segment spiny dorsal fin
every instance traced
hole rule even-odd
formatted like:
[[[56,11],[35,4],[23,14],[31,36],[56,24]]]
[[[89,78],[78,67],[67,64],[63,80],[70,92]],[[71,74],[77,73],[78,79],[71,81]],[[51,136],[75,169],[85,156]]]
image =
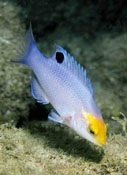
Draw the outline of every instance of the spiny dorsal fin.
[[[57,45],[55,46],[59,49],[56,50],[56,52],[58,51],[63,53],[64,55],[64,60],[62,64],[70,70],[77,76],[78,76],[78,77],[89,90],[93,97],[94,95],[94,91],[91,81],[87,76],[86,70],[75,60],[73,56],[72,56],[68,53],[66,53],[68,52],[61,47],[62,46]]]

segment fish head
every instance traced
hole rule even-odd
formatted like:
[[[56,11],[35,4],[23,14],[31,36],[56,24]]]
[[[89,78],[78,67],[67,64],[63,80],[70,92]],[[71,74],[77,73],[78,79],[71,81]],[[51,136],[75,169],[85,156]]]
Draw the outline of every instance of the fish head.
[[[97,145],[102,146],[106,143],[106,134],[107,128],[102,118],[98,117],[100,118],[98,118],[87,112],[83,110],[82,115],[83,113],[83,118],[85,119],[86,127],[86,133],[84,133],[85,138]]]

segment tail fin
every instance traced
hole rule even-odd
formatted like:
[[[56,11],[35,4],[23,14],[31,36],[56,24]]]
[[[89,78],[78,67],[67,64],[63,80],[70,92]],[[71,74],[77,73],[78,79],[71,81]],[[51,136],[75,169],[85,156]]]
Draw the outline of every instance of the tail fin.
[[[33,36],[31,25],[30,25],[29,29],[23,41],[20,46],[18,51],[17,52],[16,57],[19,59],[12,61],[12,63],[16,63],[23,64],[29,66],[30,66],[31,61],[32,57],[32,53],[34,49],[35,50],[39,51],[36,45],[36,43]]]

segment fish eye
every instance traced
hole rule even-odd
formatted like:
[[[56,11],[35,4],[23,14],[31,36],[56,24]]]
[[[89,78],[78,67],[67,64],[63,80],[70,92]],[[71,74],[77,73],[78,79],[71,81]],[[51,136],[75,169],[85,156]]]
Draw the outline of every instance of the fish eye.
[[[63,53],[59,52],[56,52],[56,59],[58,63],[62,63],[64,59],[64,57]]]
[[[91,129],[89,129],[89,131],[91,135],[95,135],[95,132]]]

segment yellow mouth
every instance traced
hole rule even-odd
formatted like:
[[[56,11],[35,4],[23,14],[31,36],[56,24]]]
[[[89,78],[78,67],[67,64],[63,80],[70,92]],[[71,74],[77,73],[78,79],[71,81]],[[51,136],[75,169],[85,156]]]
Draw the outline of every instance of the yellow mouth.
[[[93,137],[96,144],[101,146],[105,144],[106,142],[106,136],[107,128],[103,120],[99,118],[94,117],[92,114],[88,113],[83,110],[83,114],[84,118],[88,121],[89,125],[89,131],[92,131],[92,134],[90,133]]]

